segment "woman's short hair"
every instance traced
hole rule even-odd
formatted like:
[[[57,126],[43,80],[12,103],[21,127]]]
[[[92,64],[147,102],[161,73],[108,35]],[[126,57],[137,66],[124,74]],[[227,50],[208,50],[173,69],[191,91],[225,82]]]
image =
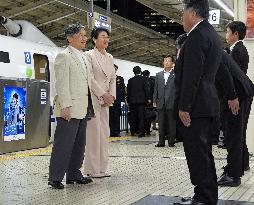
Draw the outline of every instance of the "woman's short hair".
[[[94,28],[91,33],[91,39],[95,38],[93,39],[98,39],[99,34],[102,32],[106,32],[108,36],[110,33],[107,29],[103,28]],[[92,39],[92,43],[94,45],[96,44],[94,43]]]

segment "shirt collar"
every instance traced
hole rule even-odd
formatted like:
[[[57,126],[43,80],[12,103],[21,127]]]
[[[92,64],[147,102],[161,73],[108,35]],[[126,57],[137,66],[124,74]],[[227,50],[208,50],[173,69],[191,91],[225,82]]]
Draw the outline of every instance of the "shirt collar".
[[[187,33],[187,37],[200,23],[204,20],[202,20],[200,21],[193,26],[191,30]]]
[[[235,46],[238,42],[243,42],[243,40],[239,40],[237,41],[233,44],[230,46],[230,51],[232,51]]]
[[[105,50],[102,52],[101,52],[95,47],[94,46],[94,50],[98,53],[102,55],[105,55],[106,54],[106,50]]]
[[[81,53],[81,50],[79,50],[74,47],[69,45],[69,46],[73,51],[77,53]]]
[[[173,71],[173,67],[170,71],[166,71],[165,69],[163,70],[165,74],[166,73],[171,73]]]

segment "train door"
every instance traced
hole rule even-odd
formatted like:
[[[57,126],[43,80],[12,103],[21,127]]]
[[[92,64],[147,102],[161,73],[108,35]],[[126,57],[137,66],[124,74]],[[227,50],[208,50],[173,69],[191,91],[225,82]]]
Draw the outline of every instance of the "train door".
[[[34,61],[34,65],[35,79],[48,81],[49,83],[50,79],[49,64],[49,62],[48,57],[46,55],[38,54],[34,54],[33,57]]]

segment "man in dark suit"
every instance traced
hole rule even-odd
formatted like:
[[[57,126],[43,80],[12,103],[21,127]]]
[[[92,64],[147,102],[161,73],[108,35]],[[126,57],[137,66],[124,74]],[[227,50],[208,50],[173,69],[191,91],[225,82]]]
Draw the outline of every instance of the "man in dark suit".
[[[153,98],[154,105],[157,109],[158,114],[159,136],[159,141],[156,147],[165,147],[165,137],[167,137],[169,147],[174,147],[176,132],[176,124],[174,107],[175,93],[175,81],[174,83],[175,75],[173,69],[174,61],[174,57],[171,55],[167,55],[164,59],[163,66],[164,64],[164,70],[156,74],[155,81],[155,86]]]
[[[208,0],[184,0],[183,19],[183,24],[184,30],[188,33],[188,37],[182,49],[181,49],[177,63],[177,74],[180,77],[176,77],[176,84],[179,96],[177,101],[181,121],[179,129],[180,133],[183,138],[183,144],[192,184],[195,186],[193,198],[189,200],[175,203],[176,204],[197,204],[202,205],[206,204],[213,205],[217,204],[218,196],[218,189],[216,171],[214,162],[214,158],[212,154],[212,134],[211,130],[213,126],[213,120],[219,113],[219,102],[215,85],[215,76],[219,67],[221,59],[221,45],[219,37],[215,30],[208,22],[209,12],[209,5]]]
[[[138,132],[139,133],[139,137],[144,137],[145,135],[145,121],[144,117],[145,107],[147,103],[152,101],[149,98],[149,91],[146,83],[146,79],[141,75],[141,69],[138,65],[133,68],[133,71],[135,75],[134,77],[129,79],[128,81],[127,90],[127,102],[129,106],[130,114],[130,130],[132,135],[133,135]]]
[[[109,117],[110,135],[111,137],[115,137],[120,136],[120,124],[121,106],[121,102],[124,102],[125,100],[125,86],[123,77],[117,75],[116,80],[116,98],[113,105],[109,107]],[[118,68],[118,66],[117,65],[114,65],[116,72]]]
[[[245,167],[244,160],[244,146],[246,141],[244,141],[245,115],[246,109],[245,111],[246,100],[253,98],[254,92],[254,85],[247,76],[240,68],[233,59],[232,57],[225,52],[223,52],[222,57],[221,67],[229,71],[234,83],[237,96],[238,96],[240,105],[240,109],[238,113],[233,114],[226,108],[221,108],[225,115],[221,120],[225,122],[225,129],[223,132],[226,142],[226,147],[228,152],[227,159],[227,164],[222,175],[218,180],[218,184],[221,186],[238,186],[242,183],[240,177],[243,176]],[[224,81],[221,78],[220,82]],[[228,93],[224,91],[225,94]]]
[[[248,52],[246,48],[243,43],[243,39],[245,38],[246,34],[246,26],[243,22],[239,21],[233,21],[227,25],[226,40],[229,45],[230,45],[230,54],[234,60],[238,65],[242,71],[246,74],[248,69],[249,57]],[[249,98],[244,100],[245,105],[241,106],[245,109],[243,114],[244,116],[244,120],[243,124],[244,128],[243,133],[244,146],[243,150],[244,166],[244,170],[246,171],[250,169],[249,166],[249,154],[246,142],[246,133],[249,115],[251,110],[252,98]]]

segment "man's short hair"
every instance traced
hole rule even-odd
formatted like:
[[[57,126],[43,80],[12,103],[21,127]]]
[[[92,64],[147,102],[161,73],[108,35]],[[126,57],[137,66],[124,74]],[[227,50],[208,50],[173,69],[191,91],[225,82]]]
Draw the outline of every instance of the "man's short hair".
[[[169,54],[167,55],[165,55],[163,59],[167,58],[171,58],[172,62],[175,62],[174,56]]]
[[[243,22],[239,21],[235,21],[231,22],[225,27],[228,28],[232,31],[232,33],[238,32],[239,40],[243,40],[245,38],[246,34],[246,26]]]
[[[83,27],[85,30],[85,26],[81,25],[78,21],[78,23],[72,24],[69,25],[67,29],[65,29],[65,32],[66,38],[73,36],[73,35],[78,33]]]
[[[150,72],[148,70],[144,70],[142,73],[143,76],[148,77],[150,76]]]
[[[209,4],[208,0],[183,0],[184,8],[186,9],[190,9],[194,10],[197,14],[199,16],[205,19],[208,19],[209,17]]]
[[[183,46],[187,38],[187,33],[185,33],[181,35],[176,39],[176,45],[177,49],[181,49]]]
[[[141,68],[139,66],[136,66],[133,68],[133,72],[136,76],[136,74],[140,74],[141,72]]]

